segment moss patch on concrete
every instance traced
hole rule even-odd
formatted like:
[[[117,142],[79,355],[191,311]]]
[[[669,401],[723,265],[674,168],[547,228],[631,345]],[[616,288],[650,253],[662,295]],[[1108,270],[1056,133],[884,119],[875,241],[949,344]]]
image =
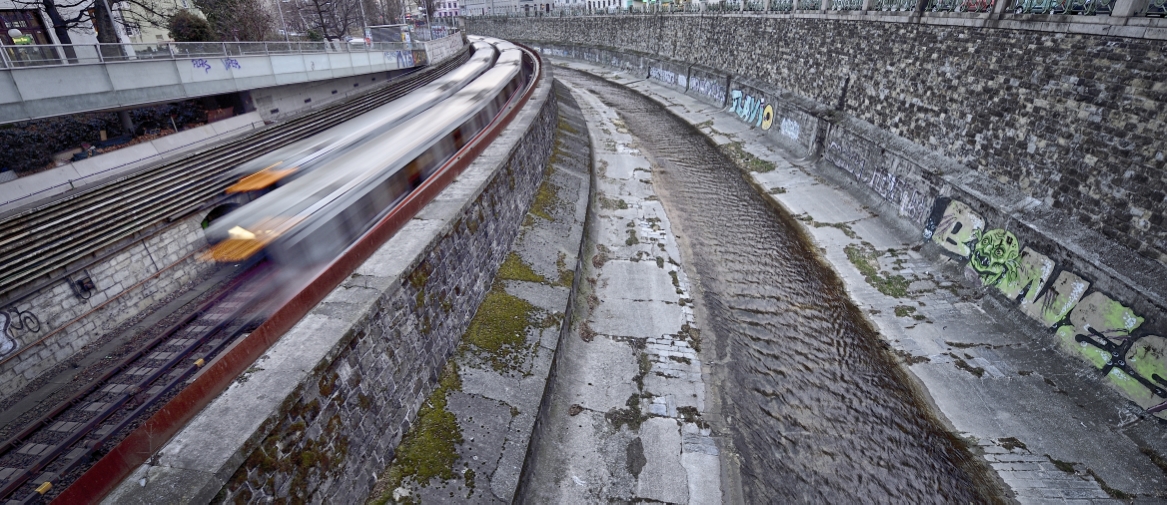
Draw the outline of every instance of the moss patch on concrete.
[[[534,201],[531,206],[530,213],[534,215],[549,221],[555,221],[551,214],[559,204],[558,187],[550,181],[555,170],[549,165],[543,176],[543,181],[536,193]]]
[[[500,267],[498,274],[498,279],[523,281],[541,283],[548,283],[547,279],[532,270],[530,265],[524,262],[515,251],[511,251],[506,258]]]
[[[613,199],[601,195],[599,197],[599,201],[601,208],[609,210],[623,210],[628,208],[627,202],[622,199]]]
[[[745,150],[742,146],[742,142],[734,142],[721,146],[722,151],[738,165],[749,172],[758,172],[763,173],[772,171],[777,167],[774,163],[761,159]]]
[[[438,386],[419,410],[414,426],[404,437],[388,470],[387,485],[381,496],[371,503],[381,505],[394,501],[393,492],[407,480],[425,487],[434,477],[447,482],[460,476],[453,468],[459,458],[456,447],[464,442],[460,428],[454,415],[447,410],[447,396],[450,391],[458,390],[461,386],[456,366],[450,361],[441,375]]]
[[[566,254],[560,252],[558,256],[556,264],[559,276],[557,284],[566,287],[571,287],[574,282],[575,270],[567,267],[566,260]]]
[[[866,281],[883,294],[897,298],[903,298],[908,296],[909,281],[901,275],[892,275],[887,272],[878,270],[878,260],[879,254],[869,245],[865,243],[861,245],[849,245],[845,247],[845,252],[849,260],[864,276]]]
[[[517,371],[525,359],[521,352],[525,349],[527,329],[536,325],[533,320],[537,309],[530,302],[505,292],[497,283],[487,294],[470,323],[463,341],[480,351],[476,354],[488,361],[495,370],[500,372]]]
[[[843,232],[846,237],[853,239],[859,239],[858,235],[850,228],[849,223],[825,223],[816,221],[808,214],[804,214],[796,217],[798,219],[816,228],[829,227],[838,229]]]

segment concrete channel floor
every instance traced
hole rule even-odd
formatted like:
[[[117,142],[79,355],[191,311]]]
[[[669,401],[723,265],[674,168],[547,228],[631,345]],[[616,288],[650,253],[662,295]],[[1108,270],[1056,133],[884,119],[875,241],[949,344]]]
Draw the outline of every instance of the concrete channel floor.
[[[531,474],[523,500],[530,503],[606,503],[610,502],[721,503],[719,452],[708,427],[699,417],[706,411],[704,381],[689,283],[668,216],[652,188],[650,163],[617,115],[590,92],[573,87],[592,139],[596,187],[588,249],[578,296],[582,300],[573,331],[560,345],[558,371],[551,387],[546,437],[536,445],[540,464]]]
[[[985,296],[966,281],[959,265],[922,246],[921,235],[865,194],[852,192],[833,166],[801,160],[775,140],[723,110],[633,74],[578,61],[549,58],[554,64],[590,73],[640,92],[697,127],[719,144],[739,141],[746,151],[776,166],[772,172],[748,174],[755,185],[798,220],[882,336],[896,350],[941,419],[996,471],[1019,503],[1167,503],[1167,470],[1154,460],[1167,454],[1167,424],[1129,403],[1102,382],[1096,370],[1059,351],[1055,335],[990,296]],[[688,295],[672,295],[651,274],[652,256],[632,263],[637,254],[657,254],[656,242],[664,244],[668,259],[677,259],[666,217],[651,197],[648,168],[611,112],[595,99],[582,100],[595,139],[601,192],[629,203],[626,210],[602,210],[599,243],[610,246],[614,259],[597,272],[599,306],[589,319],[596,336],[588,345],[572,339],[561,350],[582,369],[596,366],[586,387],[580,378],[571,394],[584,409],[565,434],[562,448],[570,479],[560,479],[558,487],[536,495],[540,502],[585,502],[615,498],[686,502],[676,486],[669,495],[654,494],[653,486],[626,480],[614,468],[619,445],[630,443],[635,433],[599,436],[600,414],[621,406],[617,401],[635,391],[625,382],[636,370],[630,353],[615,343],[652,324],[653,332],[641,332],[640,338],[652,338],[655,331],[675,331],[678,316],[691,323],[691,314],[675,303]],[[909,298],[886,296],[869,283],[845,253],[848,246],[890,252],[877,256],[881,268],[912,279]],[[676,371],[694,382],[654,394],[649,380],[643,390],[668,409],[683,406],[702,408],[700,397],[686,396],[680,391],[701,389],[696,373],[699,361],[688,354],[684,339],[674,339],[667,353],[692,360],[693,367]],[[641,426],[640,443],[662,448],[653,458],[672,457],[666,437],[651,427],[671,421],[663,418]],[[699,502],[693,472],[689,472],[689,500]],[[575,356],[576,350],[591,345],[595,357]],[[682,267],[677,267],[679,286],[687,293]],[[633,231],[642,243],[624,246]],[[677,476],[656,475],[665,486]],[[604,145],[614,146],[615,154],[604,152]],[[659,218],[660,234],[651,226]],[[703,476],[718,474],[707,467]]]

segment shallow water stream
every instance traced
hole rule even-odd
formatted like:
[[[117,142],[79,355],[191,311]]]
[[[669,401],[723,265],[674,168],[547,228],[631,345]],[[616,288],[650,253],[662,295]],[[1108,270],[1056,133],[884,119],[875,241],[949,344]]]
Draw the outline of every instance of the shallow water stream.
[[[697,131],[650,100],[634,92],[575,71],[556,69],[557,76],[590,90],[621,113],[627,125],[656,163],[652,180],[674,222],[681,228],[687,269],[694,273],[710,333],[702,352],[714,366],[716,390],[734,447],[741,459],[742,489],[746,503],[814,502],[819,503],[961,503],[994,501],[994,491],[974,457],[932,417],[876,334],[848,298],[839,278],[816,258],[816,253],[801,235],[793,218],[772,208],[745,180],[739,170]]]

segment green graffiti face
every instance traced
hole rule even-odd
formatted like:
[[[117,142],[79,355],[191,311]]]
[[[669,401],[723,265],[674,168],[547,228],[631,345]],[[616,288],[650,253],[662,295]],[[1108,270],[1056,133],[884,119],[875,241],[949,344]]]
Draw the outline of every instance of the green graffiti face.
[[[995,286],[1003,282],[1016,282],[1018,275],[1020,251],[1018,242],[1015,236],[1011,233],[1002,229],[994,229],[985,232],[977,231],[977,239],[971,255],[969,264],[980,276],[984,285],[989,286]]]

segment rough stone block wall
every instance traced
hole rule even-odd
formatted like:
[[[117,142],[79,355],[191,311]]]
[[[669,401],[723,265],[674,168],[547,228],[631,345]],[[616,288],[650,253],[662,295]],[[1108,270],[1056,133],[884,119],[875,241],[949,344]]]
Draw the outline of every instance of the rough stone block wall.
[[[78,273],[45,287],[39,291],[2,309],[1,323],[7,318],[6,328],[0,328],[0,359],[7,359],[0,366],[0,397],[9,396],[49,369],[72,356],[83,347],[144,309],[158,302],[210,269],[211,265],[187,256],[205,246],[205,237],[200,225],[202,215],[188,218],[165,230],[146,239],[129,245]],[[96,288],[80,296],[70,283],[83,277],[89,277]],[[156,276],[163,268],[168,271]]]
[[[696,65],[766,83],[780,91],[841,111],[974,169],[1033,198],[1142,255],[1167,265],[1167,157],[1162,140],[1167,134],[1167,56],[1161,41],[1096,35],[926,24],[870,22],[812,17],[721,16],[608,16],[600,17],[469,20],[468,31],[518,40],[571,43],[629,51]]]
[[[556,102],[552,96],[542,103],[538,116],[481,193],[415,258],[398,286],[376,287],[383,290],[375,305],[282,404],[276,417],[268,419],[256,446],[243,452],[245,458],[215,500],[235,503],[302,502],[362,503],[416,416],[422,402],[436,386],[438,375],[454,350],[510,247],[539,184],[552,146],[557,114]],[[325,303],[315,310],[346,310],[340,304]]]

